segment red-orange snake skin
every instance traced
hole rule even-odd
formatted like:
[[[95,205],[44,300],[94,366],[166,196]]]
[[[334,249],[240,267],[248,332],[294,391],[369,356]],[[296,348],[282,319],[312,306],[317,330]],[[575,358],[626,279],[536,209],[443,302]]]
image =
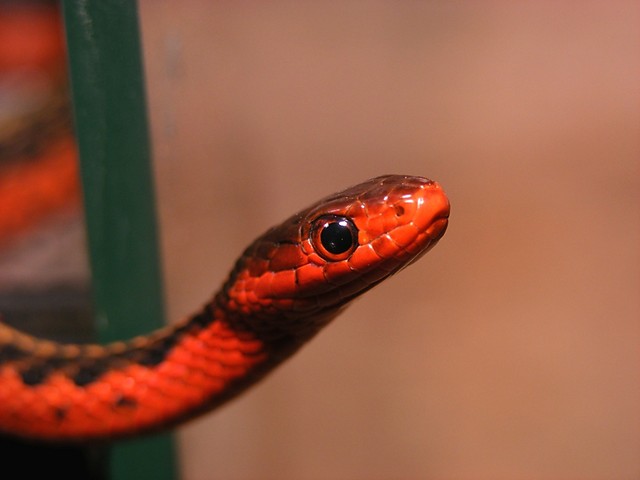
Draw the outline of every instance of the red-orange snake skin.
[[[422,177],[390,175],[373,179],[320,200],[257,238],[240,256],[223,286],[199,312],[177,325],[128,341],[105,345],[65,345],[38,339],[0,323],[0,432],[27,438],[63,441],[119,438],[167,428],[214,408],[242,392],[299,349],[352,300],[423,255],[443,236],[448,222],[449,202],[439,184]]]

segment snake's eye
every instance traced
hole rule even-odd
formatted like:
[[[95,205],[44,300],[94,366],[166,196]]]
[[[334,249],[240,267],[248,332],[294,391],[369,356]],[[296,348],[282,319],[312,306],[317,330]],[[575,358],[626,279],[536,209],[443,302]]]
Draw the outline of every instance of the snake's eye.
[[[355,225],[349,218],[345,217],[330,215],[320,217],[314,221],[310,233],[310,237],[313,245],[317,253],[325,259],[329,261],[337,261],[346,259],[351,255],[358,245],[358,231]]]

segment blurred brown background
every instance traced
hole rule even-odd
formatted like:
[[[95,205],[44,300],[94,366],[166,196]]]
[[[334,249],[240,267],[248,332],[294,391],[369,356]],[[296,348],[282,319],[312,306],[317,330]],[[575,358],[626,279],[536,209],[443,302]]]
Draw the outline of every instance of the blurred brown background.
[[[488,2],[230,2],[142,0],[141,11],[170,317],[177,319],[203,302],[219,285],[235,257],[255,235],[314,199],[375,175],[390,173],[427,175],[441,182],[453,201],[449,232],[426,258],[365,296],[283,368],[238,401],[179,430],[184,479],[639,479],[640,470],[640,2]]]

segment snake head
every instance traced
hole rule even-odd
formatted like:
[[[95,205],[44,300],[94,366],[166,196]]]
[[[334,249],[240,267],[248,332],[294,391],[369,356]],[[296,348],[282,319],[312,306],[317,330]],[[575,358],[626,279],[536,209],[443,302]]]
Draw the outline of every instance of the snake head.
[[[273,228],[257,239],[243,254],[223,290],[230,313],[277,321],[288,319],[291,324],[304,324],[304,319],[336,311],[354,298],[414,261],[436,244],[446,230],[449,213],[449,201],[439,184],[423,177],[387,175],[375,178],[322,199]]]

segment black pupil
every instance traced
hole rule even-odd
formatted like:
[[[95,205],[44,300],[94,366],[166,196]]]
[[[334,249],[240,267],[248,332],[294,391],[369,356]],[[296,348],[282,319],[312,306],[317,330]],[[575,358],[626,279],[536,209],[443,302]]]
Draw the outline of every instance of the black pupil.
[[[320,236],[321,242],[325,249],[332,254],[340,254],[349,250],[352,246],[354,241],[352,232],[346,221],[342,220],[327,224],[323,229]]]

